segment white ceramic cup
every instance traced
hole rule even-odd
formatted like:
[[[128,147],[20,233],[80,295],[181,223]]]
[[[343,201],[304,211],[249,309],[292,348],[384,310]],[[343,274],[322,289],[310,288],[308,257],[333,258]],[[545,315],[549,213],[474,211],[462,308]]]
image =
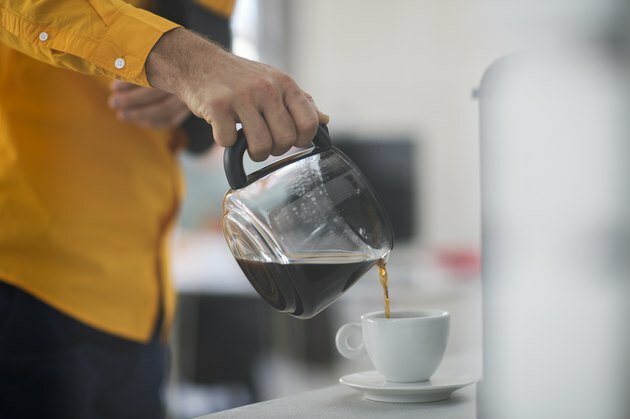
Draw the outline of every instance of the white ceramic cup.
[[[342,326],[336,334],[336,346],[341,355],[350,359],[359,359],[367,354],[378,372],[391,382],[419,382],[428,380],[437,369],[443,357],[447,344],[450,325],[450,314],[443,310],[424,309],[419,310],[391,311],[391,318],[387,319],[382,311],[361,315],[361,323],[350,323]],[[352,340],[361,342],[355,346],[350,345]]]

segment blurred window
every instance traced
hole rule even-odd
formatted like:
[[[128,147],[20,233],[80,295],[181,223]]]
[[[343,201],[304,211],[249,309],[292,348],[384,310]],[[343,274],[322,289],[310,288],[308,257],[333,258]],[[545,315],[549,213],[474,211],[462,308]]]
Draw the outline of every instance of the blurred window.
[[[259,50],[259,0],[237,0],[235,10],[232,19],[233,47],[233,52],[237,55],[252,60],[259,60],[260,55]]]

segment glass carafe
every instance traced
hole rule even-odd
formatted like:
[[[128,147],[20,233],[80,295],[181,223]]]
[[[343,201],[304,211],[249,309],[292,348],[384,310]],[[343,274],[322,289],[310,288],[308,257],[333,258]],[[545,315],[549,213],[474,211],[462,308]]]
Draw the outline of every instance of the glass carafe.
[[[231,189],[226,194],[223,203],[223,233],[230,249],[249,281],[260,295],[276,309],[300,318],[310,318],[329,306],[350,287],[381,258],[386,259],[393,246],[393,234],[389,219],[380,201],[364,176],[350,159],[333,146],[325,126],[320,126],[313,141],[314,148],[296,153],[247,176],[244,171],[242,159],[246,150],[246,141],[241,130],[236,144],[224,152],[224,166]]]

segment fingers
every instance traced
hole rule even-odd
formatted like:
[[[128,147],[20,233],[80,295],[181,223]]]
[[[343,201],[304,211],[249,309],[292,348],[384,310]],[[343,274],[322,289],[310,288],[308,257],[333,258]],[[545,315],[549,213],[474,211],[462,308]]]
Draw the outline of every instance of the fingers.
[[[241,110],[239,117],[248,145],[248,153],[251,159],[257,162],[265,160],[272,153],[273,145],[272,136],[266,122],[263,118],[261,114],[256,108],[251,107]]]
[[[312,98],[297,87],[293,91],[282,96],[282,92],[278,90],[272,94],[252,100],[244,100],[233,106],[229,100],[215,100],[209,107],[206,118],[212,124],[215,141],[221,146],[228,147],[234,144],[236,137],[235,122],[241,122],[248,144],[248,153],[253,161],[263,161],[270,155],[278,156],[284,154],[293,146],[303,147],[310,144],[315,135],[319,123],[328,123],[329,117],[318,110]]]
[[[182,107],[171,116],[171,122],[167,128],[176,128],[178,127],[188,119],[192,114],[188,108],[185,105]]]
[[[319,122],[319,116],[313,103],[309,100],[304,92],[296,86],[292,87],[285,92],[284,102],[287,108],[290,113],[296,128],[297,136],[295,146],[299,147],[303,147],[309,144],[315,136]]]
[[[108,105],[113,109],[121,110],[126,110],[150,104],[164,99],[171,96],[169,93],[156,89],[140,87],[127,83],[130,87],[126,86],[121,90],[115,90],[110,96],[108,100]]]
[[[148,128],[174,128],[179,126],[190,114],[188,108],[174,96],[170,95],[161,101],[144,106],[129,108],[118,112],[119,119],[128,122],[133,122]]]
[[[236,125],[236,121],[232,115],[226,115],[212,120],[211,124],[212,128],[213,137],[215,142],[222,147],[229,147],[233,145],[236,141],[237,136]]]
[[[314,100],[311,95],[305,92],[304,93],[306,97],[315,109],[318,115],[319,120],[319,124],[328,124],[330,121],[330,116],[320,111]]]
[[[295,143],[297,138],[297,132],[292,118],[278,95],[277,100],[273,100],[263,111],[263,115],[265,120],[268,125],[269,130],[273,142],[271,150],[271,155],[278,156],[282,155],[288,151]]]
[[[125,82],[117,80],[109,85],[113,92],[108,99],[108,105],[116,111],[118,119],[122,121],[136,123],[141,126],[148,128],[177,128],[190,114],[190,112],[184,103],[180,101],[177,97],[166,92],[156,89],[142,87]]]
[[[319,123],[328,123],[328,116],[320,112],[312,99],[286,74],[269,66],[234,56],[224,51],[211,48],[207,50],[213,72],[195,72],[193,77],[187,77],[177,84],[175,90],[178,96],[185,102],[195,115],[202,117],[212,125],[214,137],[217,144],[224,147],[232,146],[236,139],[236,123],[241,122],[248,144],[248,151],[252,160],[259,161],[266,159],[270,155],[282,155],[293,146],[303,147],[309,144],[315,136]],[[206,56],[202,54],[195,56],[204,62]]]
[[[213,138],[215,143],[222,147],[230,147],[235,143],[237,136],[236,126],[237,118],[227,94],[223,94],[207,102],[205,107],[196,115],[204,119],[212,126]]]
[[[139,87],[139,86],[136,85],[131,83],[120,80],[113,80],[110,84],[110,88],[113,92],[126,90]]]

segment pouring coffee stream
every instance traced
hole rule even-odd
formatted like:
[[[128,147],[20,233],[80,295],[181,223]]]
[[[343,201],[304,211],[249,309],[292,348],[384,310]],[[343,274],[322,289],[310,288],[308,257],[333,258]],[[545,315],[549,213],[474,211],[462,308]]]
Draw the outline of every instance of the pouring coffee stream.
[[[379,262],[379,270],[385,269],[384,263],[393,247],[393,235],[389,218],[370,184],[353,162],[333,145],[326,127],[321,125],[313,139],[314,148],[297,152],[247,176],[244,170],[243,159],[247,145],[244,133],[240,130],[236,144],[224,152],[224,164],[226,175],[231,188],[226,194],[223,203],[223,232],[229,248],[248,280],[260,295],[275,309],[300,318],[310,318],[324,310],[360,279],[373,266]]]
[[[386,318],[390,318],[391,316],[389,293],[388,273],[386,265],[386,261],[384,259],[380,259],[377,263],[378,268],[379,272],[379,278],[381,285],[383,289],[384,299],[384,312]]]

